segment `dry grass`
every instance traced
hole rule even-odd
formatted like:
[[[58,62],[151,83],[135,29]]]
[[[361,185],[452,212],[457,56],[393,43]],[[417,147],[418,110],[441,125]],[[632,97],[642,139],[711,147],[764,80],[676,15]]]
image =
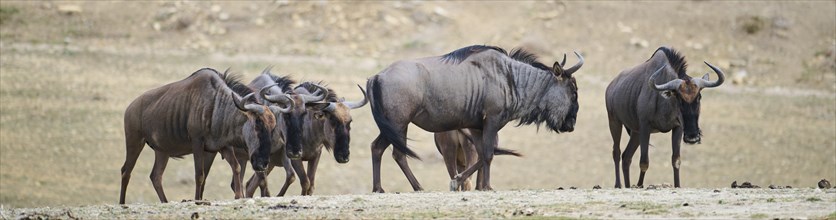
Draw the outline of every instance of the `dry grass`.
[[[567,3],[571,9],[550,22],[567,26],[524,30],[518,35],[500,29],[514,29],[526,19],[499,20],[486,30],[468,25],[476,22],[479,14],[452,15],[453,19],[435,29],[421,29],[423,35],[375,39],[387,44],[404,45],[377,51],[377,57],[349,54],[341,42],[316,43],[288,37],[287,47],[311,46],[313,55],[261,48],[263,44],[281,48],[284,39],[280,35],[254,41],[251,36],[270,36],[276,29],[252,27],[226,35],[206,38],[240,47],[216,52],[178,48],[192,32],[152,32],[144,21],[125,20],[123,24],[110,20],[118,16],[105,11],[121,5],[82,3],[88,13],[76,18],[55,14],[37,4],[4,1],[0,6],[21,10],[3,18],[0,48],[0,204],[15,207],[102,204],[116,204],[119,191],[119,171],[124,159],[123,111],[132,100],[146,90],[181,79],[201,67],[231,68],[249,80],[270,64],[275,73],[290,74],[301,80],[324,80],[349,100],[361,98],[356,86],[394,60],[439,54],[464,45],[486,42],[508,47],[531,42],[547,51],[542,60],[548,62],[556,55],[576,48],[582,50],[588,62],[578,74],[581,107],[576,132],[558,135],[531,127],[507,127],[500,133],[500,145],[526,154],[524,158],[500,157],[493,161],[493,187],[499,189],[547,189],[572,186],[589,189],[594,185],[613,186],[612,145],[606,123],[603,95],[605,86],[618,70],[643,62],[654,48],[638,49],[624,43],[622,33],[597,32],[571,18],[581,18],[615,9],[611,5]],[[737,14],[750,14],[758,8],[770,10],[780,6],[757,4],[714,21],[697,22],[694,28],[674,28],[673,37],[649,37],[652,42],[680,47],[692,63],[690,71],[703,73],[709,70],[699,61],[734,58],[741,54],[725,49],[742,43],[758,47],[746,56],[769,57],[773,64],[750,62],[750,74],[763,74],[757,86],[726,86],[704,92],[701,126],[705,135],[702,145],[683,145],[682,180],[685,187],[725,187],[735,180],[745,180],[764,186],[769,184],[811,187],[821,178],[836,180],[836,98],[833,94],[834,83],[796,84],[794,80],[781,80],[777,75],[799,76],[802,71],[783,66],[814,56],[801,51],[834,41],[832,25],[832,10],[812,4],[790,5],[775,3],[793,9],[782,15],[796,19],[792,35],[825,26],[807,39],[779,40],[781,45],[766,47],[768,36],[747,36],[737,39],[734,30],[719,31],[716,36],[702,31],[720,27]],[[316,194],[357,194],[371,191],[371,166],[368,145],[378,132],[367,108],[353,111],[351,163],[340,165],[325,154],[318,173]],[[449,179],[429,134],[414,127],[409,132],[411,146],[425,159],[409,161],[416,175],[427,191],[446,191]],[[164,186],[170,200],[190,199],[194,193],[192,157],[181,160],[171,160],[164,176]],[[652,139],[648,184],[672,182],[670,163],[670,136],[656,133]],[[154,155],[147,148],[140,157],[128,191],[128,203],[154,203],[158,201],[148,178]],[[229,167],[218,157],[209,179],[204,199],[231,199]],[[383,187],[389,192],[408,192],[412,189],[390,157],[383,157]],[[643,19],[624,21],[639,33],[654,33],[648,29],[656,15]],[[716,46],[702,50],[683,47],[683,39],[712,41]],[[822,19],[795,17],[810,7],[822,9]],[[508,2],[471,8],[484,13],[502,11]],[[624,12],[620,11],[595,25],[607,31]],[[101,29],[84,26],[91,23],[95,26],[121,26],[111,33],[81,33]],[[521,16],[534,2],[512,6],[508,13]],[[438,3],[443,8],[456,12],[466,3]],[[690,14],[684,17],[695,22],[712,15]],[[271,181],[275,193],[283,179],[274,174]],[[781,54],[791,44],[803,48],[790,50],[794,57]],[[445,39],[444,33],[454,33],[447,41],[429,42],[425,39]],[[696,8],[714,8],[704,3],[688,2]],[[51,25],[82,32],[48,30]],[[633,181],[637,181],[638,161],[635,157]],[[65,36],[73,39],[67,47],[61,42]],[[299,194],[298,185],[293,185],[289,194]],[[304,34],[304,28],[284,31]],[[36,14],[28,21],[20,14]],[[432,3],[418,7],[433,9]],[[669,28],[687,21],[677,20]],[[664,3],[661,8],[678,8]],[[770,69],[786,71],[773,74]]]

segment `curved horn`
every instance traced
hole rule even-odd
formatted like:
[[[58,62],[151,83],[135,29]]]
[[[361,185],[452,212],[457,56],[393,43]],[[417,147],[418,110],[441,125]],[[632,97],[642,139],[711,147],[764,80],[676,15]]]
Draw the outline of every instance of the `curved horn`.
[[[360,85],[357,85],[363,95],[363,99],[359,101],[345,101],[342,103],[348,107],[348,108],[353,109],[359,108],[367,104],[368,102],[368,100],[366,98],[366,93]]]
[[[711,88],[716,87],[722,84],[723,84],[725,77],[723,71],[718,68],[715,66],[704,61],[704,63],[710,67],[718,76],[718,80],[714,81],[708,81],[708,74],[707,74],[703,77],[704,79],[700,78],[696,78],[692,80],[699,88]]]
[[[276,83],[262,88],[259,92],[263,99],[264,99],[270,102],[282,104],[285,104],[289,102],[293,103],[292,98],[291,98],[285,94],[269,94],[271,95],[266,94],[268,90],[267,89],[274,86],[279,85]]]
[[[299,94],[302,99],[304,103],[316,102],[321,101],[327,97],[328,93],[327,88],[321,86],[316,84],[312,84],[317,88],[322,91],[322,93],[318,95],[313,95]]]
[[[573,51],[578,58],[579,60],[579,62],[573,66],[567,69],[565,69],[564,74],[568,75],[566,76],[571,76],[571,74],[578,70],[584,63],[584,59],[580,54],[575,51]]]
[[[236,94],[233,94],[233,102],[234,104],[239,110],[244,111],[249,111],[249,110],[245,104],[244,102],[248,99],[253,96],[253,93],[251,93],[241,98],[240,97],[240,96]]]
[[[658,75],[667,65],[668,64],[666,64],[662,66],[652,74],[648,81],[649,86],[655,90],[660,91],[674,90],[678,88],[683,81],[683,80],[679,79],[675,79],[668,82],[662,85],[659,85],[655,84],[655,80]]]
[[[566,60],[567,57],[565,53],[564,52],[564,56],[561,62],[560,61],[560,65],[561,67],[565,66]]]
[[[288,103],[287,107],[283,108],[280,107],[276,105],[270,105],[269,108],[274,114],[279,113],[289,113],[293,108],[295,104],[294,102],[288,102]],[[287,100],[291,100],[291,99],[290,95],[286,94],[284,94],[284,96]]]
[[[332,112],[336,109],[336,105],[337,106],[335,102],[330,102],[328,106],[321,110],[328,112]]]

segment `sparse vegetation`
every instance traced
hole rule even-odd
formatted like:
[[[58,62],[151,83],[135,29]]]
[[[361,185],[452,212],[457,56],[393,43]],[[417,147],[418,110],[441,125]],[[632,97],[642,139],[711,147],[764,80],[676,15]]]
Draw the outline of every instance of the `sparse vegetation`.
[[[768,2],[642,2],[529,1],[465,2],[408,1],[404,2],[276,1],[252,2],[225,1],[121,2],[50,2],[0,1],[0,202],[2,219],[16,219],[24,213],[62,218],[96,218],[185,219],[196,213],[201,218],[430,218],[434,217],[517,218],[510,215],[524,203],[537,212],[529,218],[711,218],[745,218],[756,212],[779,218],[828,215],[834,201],[821,193],[802,189],[772,191],[725,189],[716,193],[702,188],[728,187],[730,180],[742,178],[762,184],[785,182],[807,187],[822,178],[835,179],[834,90],[828,48],[832,48],[834,1],[807,1],[779,4]],[[365,85],[366,78],[399,59],[439,55],[470,44],[493,44],[509,49],[518,46],[531,47],[547,65],[576,49],[588,60],[577,76],[581,108],[576,132],[555,134],[530,126],[504,128],[499,145],[525,153],[525,158],[495,157],[494,192],[446,192],[449,181],[430,134],[411,126],[409,143],[424,159],[409,162],[427,192],[414,193],[388,155],[382,161],[386,194],[370,194],[369,144],[378,132],[367,107],[352,113],[351,163],[338,164],[325,152],[318,174],[315,196],[230,201],[230,170],[219,156],[207,180],[205,197],[212,205],[177,202],[160,205],[148,178],[155,155],[145,147],[128,188],[128,207],[118,206],[119,170],[124,159],[123,113],[129,102],[146,90],[181,79],[203,66],[241,73],[245,82],[271,64],[275,73],[288,74],[299,80],[324,80],[349,101],[360,97],[355,84]],[[678,48],[688,57],[692,77],[709,70],[700,62],[728,63],[727,75],[745,69],[756,83],[722,87],[703,100],[701,126],[706,137],[701,145],[682,146],[683,189],[611,189],[613,176],[610,141],[602,98],[606,85],[616,73],[646,60],[655,47],[663,44]],[[194,171],[190,155],[181,160],[170,160],[163,184],[171,202],[194,198]],[[671,182],[669,133],[652,136],[651,165],[644,185]],[[769,16],[756,14],[766,24],[753,34],[739,28],[737,17],[776,10],[791,21],[787,38],[772,39]],[[56,4],[78,4],[83,12],[71,14],[56,13]],[[200,11],[201,15],[186,27],[177,31],[177,18]],[[275,169],[269,183],[274,195],[285,178]],[[566,9],[548,17],[534,17],[554,10],[541,4],[561,5]],[[627,44],[636,35],[651,45],[643,49]],[[639,157],[633,158],[633,185],[637,179]],[[298,179],[287,195],[299,195]],[[764,209],[785,204],[793,210]],[[697,199],[685,201],[674,199],[686,194]],[[558,185],[567,188],[559,191],[526,189],[555,189]],[[173,13],[158,22],[156,15]],[[590,191],[593,185],[602,185],[605,189]],[[682,13],[681,7],[701,13]],[[155,21],[163,24],[159,31],[154,28]]]
[[[19,9],[15,7],[10,7],[0,6],[0,25],[2,25],[8,22],[15,15],[19,13]]]

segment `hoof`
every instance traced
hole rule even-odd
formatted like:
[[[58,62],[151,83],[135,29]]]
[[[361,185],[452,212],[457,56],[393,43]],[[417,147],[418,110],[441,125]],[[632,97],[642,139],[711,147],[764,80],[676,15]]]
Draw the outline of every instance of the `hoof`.
[[[458,191],[458,183],[456,179],[452,179],[450,183],[450,191]]]

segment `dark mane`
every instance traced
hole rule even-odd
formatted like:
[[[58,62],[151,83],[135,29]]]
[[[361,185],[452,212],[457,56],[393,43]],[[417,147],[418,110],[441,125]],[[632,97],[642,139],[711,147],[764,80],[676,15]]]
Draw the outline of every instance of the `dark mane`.
[[[278,87],[281,88],[282,91],[286,92],[291,90],[291,85],[297,83],[293,80],[292,80],[290,76],[284,76],[280,77],[273,74],[269,72],[269,69],[266,73],[272,80],[273,82],[278,83]]]
[[[315,85],[315,84],[327,88],[328,92],[328,94],[325,99],[325,101],[332,102],[337,102],[342,101],[337,98],[337,94],[330,88],[328,88],[326,84],[321,81],[314,83],[315,82],[311,82],[307,81],[309,82],[304,82],[294,88],[303,88],[311,92],[313,92],[317,90],[318,89]]]
[[[528,64],[535,68],[552,72],[554,71],[551,68],[544,64],[537,61],[538,57],[537,55],[527,51],[522,48],[513,48],[509,54],[506,50],[496,46],[478,45],[473,45],[471,46],[465,47],[451,52],[442,56],[442,61],[459,63],[464,60],[471,55],[487,50],[495,50],[504,54],[517,61]]]
[[[654,55],[657,51],[661,51],[665,54],[668,61],[671,66],[676,72],[678,74],[678,78],[688,78],[688,75],[686,73],[687,64],[684,56],[680,54],[677,50],[664,46],[663,46],[654,51]],[[651,58],[654,56],[652,55]]]
[[[459,63],[464,60],[471,55],[487,50],[495,50],[500,52],[504,54],[508,54],[505,50],[499,47],[494,46],[480,45],[474,45],[458,49],[442,56],[441,60],[445,62],[450,62]]]
[[[539,69],[544,70],[551,72],[553,72],[553,69],[549,67],[544,64],[537,61],[538,57],[537,55],[524,50],[523,48],[516,48],[511,50],[511,52],[509,56],[513,59],[530,65],[534,67]]]
[[[230,73],[229,68],[228,69],[223,72],[225,73],[220,74],[219,72],[219,75],[224,81],[227,86],[240,96],[245,96],[253,92],[247,85],[243,84],[240,80],[241,76],[240,74]]]

